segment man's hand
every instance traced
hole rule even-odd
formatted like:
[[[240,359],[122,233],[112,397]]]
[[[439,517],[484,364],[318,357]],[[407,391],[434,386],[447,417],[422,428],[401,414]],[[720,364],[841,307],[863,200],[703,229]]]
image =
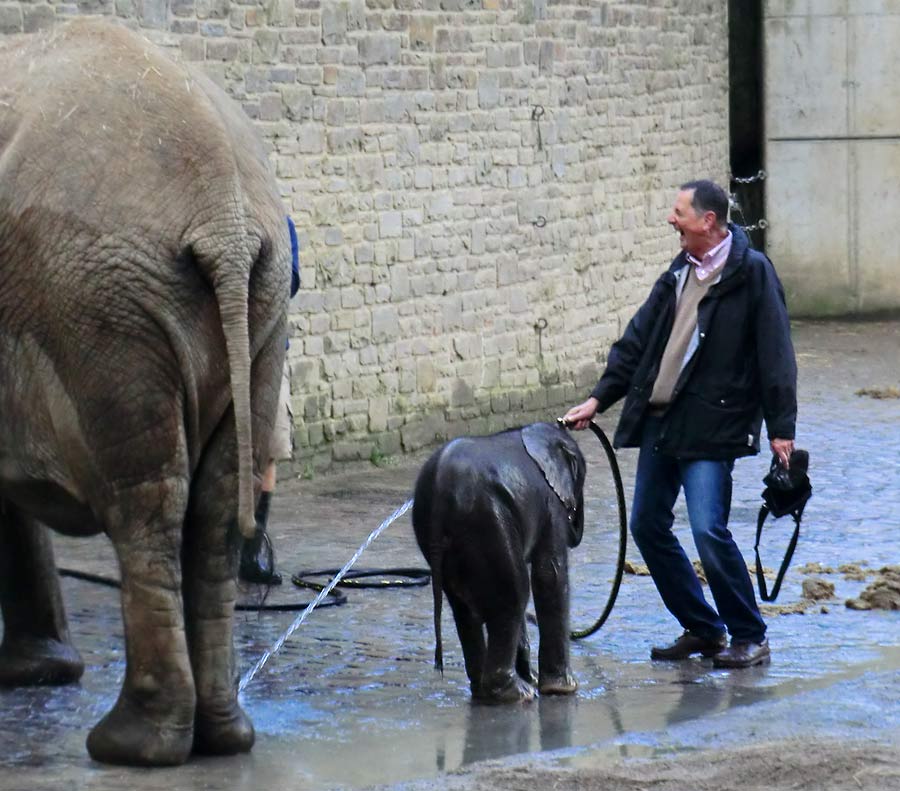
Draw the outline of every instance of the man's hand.
[[[563,419],[569,427],[578,430],[582,430],[586,428],[599,407],[599,402],[595,397],[591,397],[583,403],[573,407],[566,413]]]
[[[770,447],[774,455],[778,457],[782,465],[785,469],[789,469],[789,462],[790,456],[794,449],[794,440],[774,438],[770,440]]]

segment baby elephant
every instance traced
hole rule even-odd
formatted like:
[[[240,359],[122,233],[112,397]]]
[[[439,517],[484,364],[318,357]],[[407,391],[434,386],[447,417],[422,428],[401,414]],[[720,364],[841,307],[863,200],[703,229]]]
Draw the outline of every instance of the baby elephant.
[[[452,608],[474,699],[494,703],[532,700],[535,683],[543,694],[571,694],[577,687],[569,663],[569,599],[567,551],[580,543],[583,532],[583,488],[586,464],[577,444],[564,428],[544,422],[488,436],[455,439],[434,453],[424,465],[416,483],[412,518],[417,542],[431,568],[434,600],[435,667],[442,670],[441,622],[442,590]],[[531,667],[525,617],[529,594],[529,566],[539,633],[539,680],[535,680]]]

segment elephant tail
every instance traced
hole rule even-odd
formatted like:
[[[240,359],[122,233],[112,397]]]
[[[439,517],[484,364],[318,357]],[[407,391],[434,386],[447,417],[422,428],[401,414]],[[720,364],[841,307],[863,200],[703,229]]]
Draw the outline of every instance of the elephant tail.
[[[421,470],[415,487],[412,520],[419,546],[431,570],[435,641],[434,667],[443,674],[443,659],[441,626],[442,616],[443,593],[442,576],[444,543],[442,533],[443,523],[443,515],[438,512],[438,499],[435,485],[439,461],[442,451],[437,451],[430,457]]]
[[[243,537],[252,538],[256,532],[254,508],[252,465],[252,429],[250,393],[250,379],[251,363],[249,345],[248,307],[249,301],[249,278],[238,272],[234,272],[215,290],[222,321],[222,327],[226,342],[237,446],[238,480],[238,527]]]
[[[249,280],[252,258],[245,242],[231,242],[237,245],[237,256],[220,248],[215,240],[216,249],[204,250],[204,242],[196,243],[194,250],[199,268],[212,286],[219,309],[229,368],[229,378],[234,414],[237,451],[238,491],[237,525],[243,538],[252,538],[256,531],[254,511],[252,442],[250,385],[251,363],[248,314],[249,308]]]
[[[435,642],[434,668],[443,674],[442,634],[441,629],[443,596],[442,585],[442,564],[443,550],[441,541],[439,538],[431,542],[429,563],[432,571],[432,589],[434,604],[434,620]]]

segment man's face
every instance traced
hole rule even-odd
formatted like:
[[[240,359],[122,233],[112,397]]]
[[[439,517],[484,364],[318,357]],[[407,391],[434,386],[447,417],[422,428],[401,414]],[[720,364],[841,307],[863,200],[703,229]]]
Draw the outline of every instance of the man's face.
[[[668,221],[679,233],[681,248],[698,258],[702,258],[710,246],[709,233],[713,224],[714,212],[698,213],[692,205],[694,189],[679,191]]]

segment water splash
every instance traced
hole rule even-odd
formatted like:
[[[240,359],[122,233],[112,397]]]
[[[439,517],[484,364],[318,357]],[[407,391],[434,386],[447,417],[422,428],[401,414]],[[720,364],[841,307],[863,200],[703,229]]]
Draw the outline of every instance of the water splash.
[[[318,594],[273,645],[241,679],[238,688],[238,694],[242,693],[257,673],[261,670],[271,657],[279,651],[290,637],[309,615],[333,589],[340,581],[374,540],[389,526],[409,510],[413,504],[413,499],[409,499],[389,516],[374,530],[370,534],[348,561],[323,589]]]

